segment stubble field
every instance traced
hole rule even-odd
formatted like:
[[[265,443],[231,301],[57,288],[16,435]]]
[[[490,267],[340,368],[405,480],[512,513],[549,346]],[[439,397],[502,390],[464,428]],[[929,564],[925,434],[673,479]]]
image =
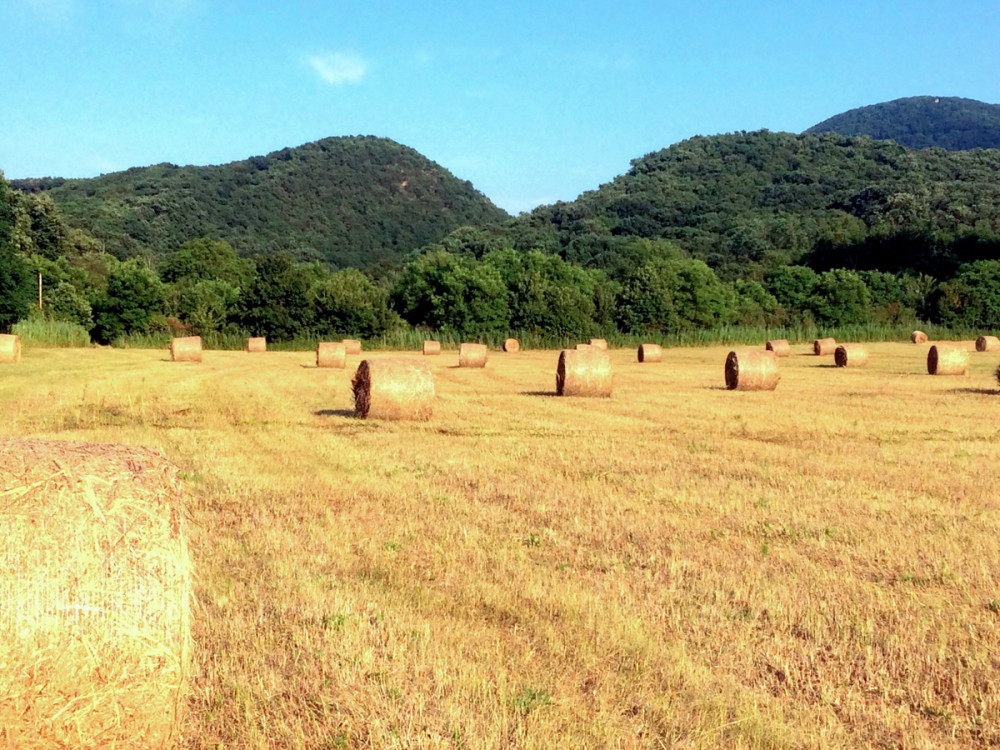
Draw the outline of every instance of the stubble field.
[[[612,399],[557,398],[553,395],[557,352],[491,353],[486,370],[458,369],[454,350],[429,359],[436,383],[435,416],[426,424],[355,420],[349,382],[360,357],[349,357],[347,370],[316,370],[311,353],[205,352],[204,364],[170,363],[164,351],[32,349],[19,365],[0,367],[0,433],[12,435],[151,445],[160,448],[182,471],[195,573],[194,660],[182,746],[190,748],[601,748],[962,747],[1000,745],[1000,393],[993,378],[997,355],[973,353],[966,377],[928,377],[925,345],[872,344],[868,366],[842,369],[795,346],[774,393],[726,392],[722,371],[728,347],[670,349],[659,364],[638,364],[633,350],[614,351],[615,385]]]

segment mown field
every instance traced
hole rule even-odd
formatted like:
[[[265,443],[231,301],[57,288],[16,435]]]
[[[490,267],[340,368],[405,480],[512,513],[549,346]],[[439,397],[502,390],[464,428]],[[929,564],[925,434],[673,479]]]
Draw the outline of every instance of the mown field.
[[[434,419],[426,423],[383,423],[353,419],[349,384],[358,356],[342,371],[315,369],[311,352],[206,352],[203,365],[175,363],[155,350],[27,349],[19,366],[0,366],[0,431],[5,434],[156,446],[181,468],[189,512],[195,581],[193,674],[182,746],[190,748],[613,748],[981,747],[1000,745],[1000,391],[993,376],[1000,355],[972,353],[967,377],[926,376],[926,345],[870,344],[871,362],[864,368],[840,369],[796,346],[775,392],[747,393],[724,391],[722,347],[669,349],[660,364],[638,364],[633,350],[614,351],[615,389],[612,399],[562,399],[553,395],[557,352],[492,353],[486,370],[458,369],[454,350],[431,360],[437,388]]]

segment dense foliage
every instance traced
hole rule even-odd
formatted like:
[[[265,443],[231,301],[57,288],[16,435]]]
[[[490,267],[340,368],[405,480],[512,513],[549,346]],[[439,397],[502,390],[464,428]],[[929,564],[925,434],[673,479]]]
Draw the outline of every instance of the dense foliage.
[[[952,150],[982,148],[993,149],[1000,148],[1000,106],[964,98],[920,96],[900,99],[853,109],[828,119],[808,129],[806,133],[835,132],[847,135],[867,135],[877,139],[893,140],[906,147],[917,149],[936,147]]]

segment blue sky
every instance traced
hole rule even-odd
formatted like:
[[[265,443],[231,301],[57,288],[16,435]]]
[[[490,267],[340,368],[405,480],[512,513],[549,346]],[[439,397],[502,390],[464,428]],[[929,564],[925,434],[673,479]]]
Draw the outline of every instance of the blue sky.
[[[645,2],[429,2],[229,2],[206,0],[0,0],[0,168],[8,179],[44,176],[83,177],[154,163],[219,164],[331,136],[368,134],[393,138],[436,161],[513,213],[576,196],[628,170],[630,160],[689,137],[763,128],[796,132],[850,108],[913,95],[959,96],[1000,103],[1000,2],[716,2],[712,0]]]

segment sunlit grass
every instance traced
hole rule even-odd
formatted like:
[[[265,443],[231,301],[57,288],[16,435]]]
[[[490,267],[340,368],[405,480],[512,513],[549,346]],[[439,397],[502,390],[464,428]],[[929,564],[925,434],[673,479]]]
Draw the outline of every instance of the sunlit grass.
[[[670,348],[661,364],[638,364],[633,349],[614,351],[615,389],[612,399],[554,398],[556,351],[492,352],[486,370],[458,369],[456,351],[429,358],[436,382],[435,416],[428,423],[379,423],[353,419],[349,383],[357,357],[342,372],[314,368],[312,352],[205,352],[204,364],[173,363],[159,350],[32,350],[15,366],[0,366],[0,419],[7,434],[158,445],[183,471],[196,569],[196,657],[185,737],[188,748],[811,747],[968,747],[1000,742],[1000,502],[996,488],[1000,434],[994,354],[971,354],[971,373],[960,378],[926,376],[926,345],[872,344],[870,365],[840,370],[799,346],[781,363],[782,381],[774,393],[731,393],[723,388],[726,347]]]

